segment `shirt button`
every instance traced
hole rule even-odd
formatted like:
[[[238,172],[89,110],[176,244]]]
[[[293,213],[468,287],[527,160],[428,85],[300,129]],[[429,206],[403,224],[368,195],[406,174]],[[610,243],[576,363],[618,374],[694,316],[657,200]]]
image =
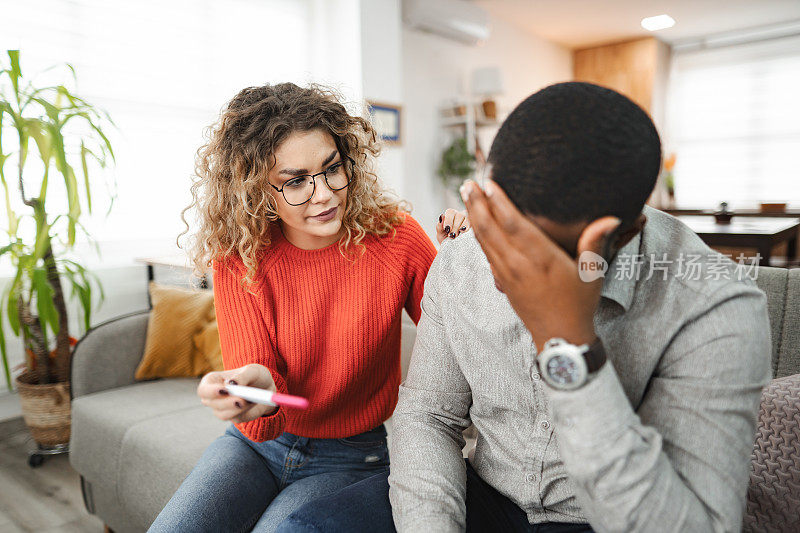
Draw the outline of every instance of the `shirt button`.
[[[528,473],[527,475],[526,473],[525,480],[528,482],[534,482],[536,479],[536,475],[532,473]]]
[[[443,404],[442,407],[443,410],[449,412],[451,412],[451,408],[452,409],[450,404]]]
[[[541,378],[540,374],[537,372],[533,372],[532,375],[532,379],[535,381],[539,381]]]
[[[548,430],[550,426],[549,422],[546,420],[545,420],[541,422],[541,428],[545,430]]]

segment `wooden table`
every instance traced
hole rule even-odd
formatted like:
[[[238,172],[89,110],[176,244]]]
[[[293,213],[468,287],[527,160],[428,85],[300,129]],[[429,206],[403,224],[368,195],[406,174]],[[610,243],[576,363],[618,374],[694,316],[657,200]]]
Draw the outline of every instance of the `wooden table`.
[[[734,217],[756,217],[779,218],[800,218],[800,209],[793,208],[780,211],[764,211],[760,209],[748,208],[741,208],[730,210]],[[677,208],[671,209],[663,209],[667,213],[677,217],[688,215],[706,215],[711,216],[719,209],[699,209]]]
[[[755,248],[761,256],[761,265],[770,265],[772,247],[777,245],[786,242],[788,260],[794,260],[797,256],[797,240],[800,227],[800,218],[762,217],[734,217],[730,224],[718,224],[712,216],[678,216],[678,218],[697,234],[704,242],[710,246]]]

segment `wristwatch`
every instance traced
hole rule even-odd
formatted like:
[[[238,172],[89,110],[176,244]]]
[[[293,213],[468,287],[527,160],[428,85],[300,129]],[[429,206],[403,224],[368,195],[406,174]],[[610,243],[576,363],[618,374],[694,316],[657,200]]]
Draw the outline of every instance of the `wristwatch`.
[[[579,346],[572,344],[560,338],[553,338],[546,342],[543,350],[537,357],[539,370],[544,379],[552,388],[560,390],[573,390],[584,386],[606,362],[606,353],[599,338],[590,345],[584,344]]]

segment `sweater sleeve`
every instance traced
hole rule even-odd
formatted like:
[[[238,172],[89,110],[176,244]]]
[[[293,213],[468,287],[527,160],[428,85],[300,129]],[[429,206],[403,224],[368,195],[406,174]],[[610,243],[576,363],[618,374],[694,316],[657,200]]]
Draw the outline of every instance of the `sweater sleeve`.
[[[243,273],[229,261],[214,263],[213,283],[215,304],[224,369],[230,370],[254,363],[267,367],[271,374],[278,392],[286,393],[287,389],[284,377],[278,370],[279,355],[273,342],[274,324],[270,323],[258,304],[258,297],[247,290],[240,282]],[[286,412],[280,407],[272,414],[252,421],[236,424],[237,428],[252,441],[259,442],[273,439],[282,433],[286,423]]]
[[[431,240],[416,220],[409,215],[406,215],[406,220],[398,229],[398,238],[400,249],[404,256],[406,278],[409,282],[409,290],[404,306],[413,322],[417,324],[421,316],[421,305],[425,280],[431,265],[436,255],[436,249]]]

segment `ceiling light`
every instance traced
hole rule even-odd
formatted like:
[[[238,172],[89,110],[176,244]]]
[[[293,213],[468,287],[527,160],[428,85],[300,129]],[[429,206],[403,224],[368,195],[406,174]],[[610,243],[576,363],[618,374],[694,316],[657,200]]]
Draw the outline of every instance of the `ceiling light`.
[[[664,14],[642,19],[641,26],[648,31],[656,31],[672,27],[675,23],[674,19],[668,15]]]

